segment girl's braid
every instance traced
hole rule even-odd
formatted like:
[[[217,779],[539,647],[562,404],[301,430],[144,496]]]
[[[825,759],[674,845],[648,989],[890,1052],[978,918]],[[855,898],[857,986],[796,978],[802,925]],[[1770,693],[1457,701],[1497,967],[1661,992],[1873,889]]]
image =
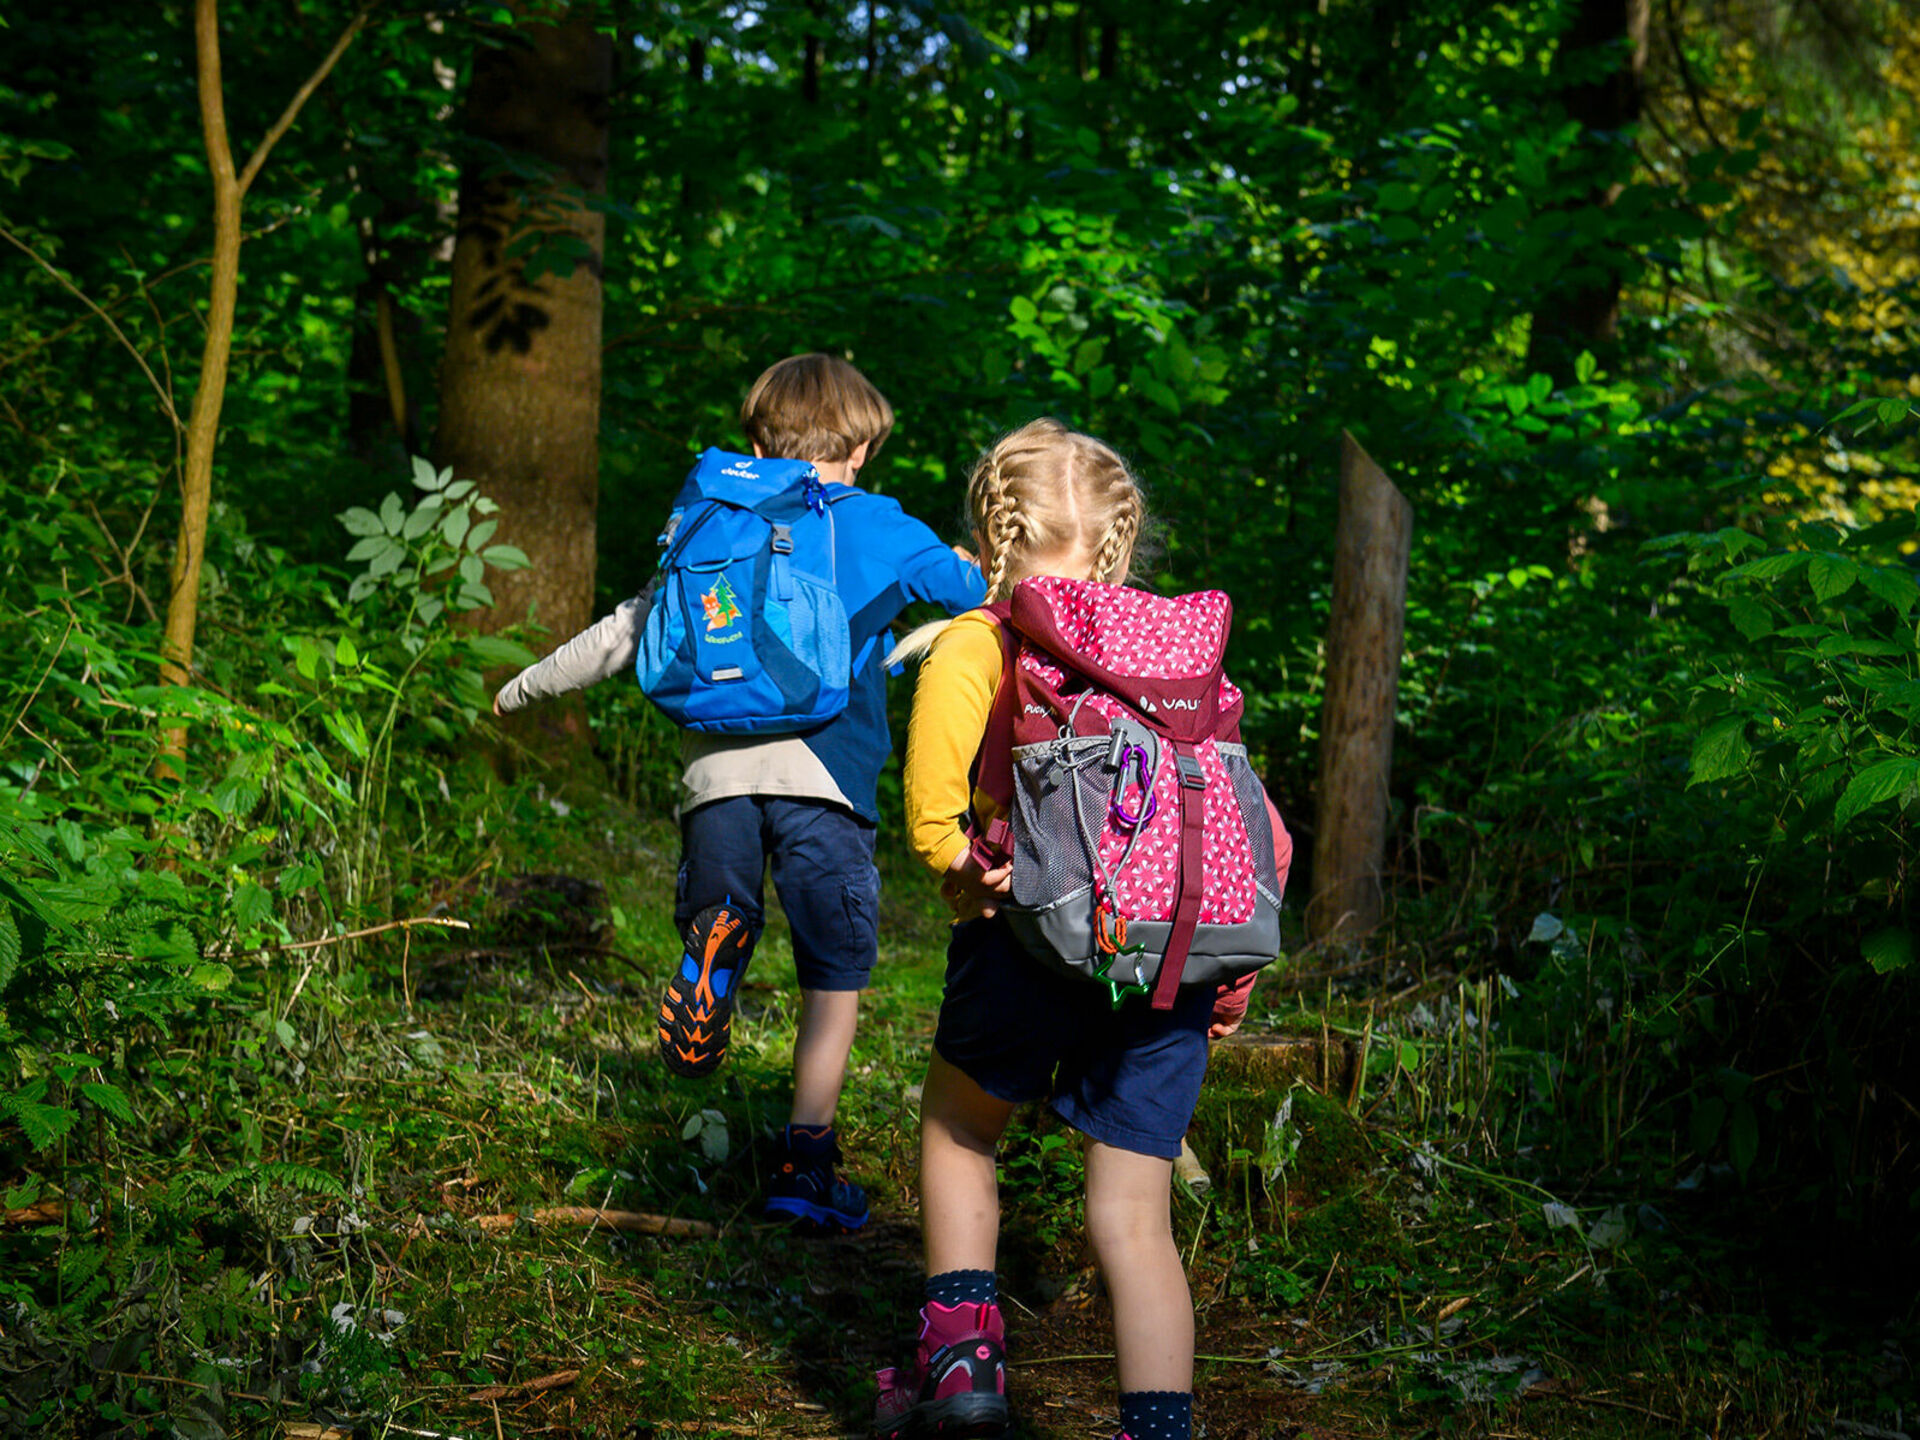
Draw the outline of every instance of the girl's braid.
[[[1140,505],[1137,493],[1129,490],[1119,504],[1105,532],[1096,555],[1092,578],[1098,581],[1109,581],[1121,570],[1130,554],[1139,531]]]
[[[1025,516],[1019,511],[1016,498],[1006,493],[1004,478],[1000,469],[999,458],[997,453],[989,459],[983,489],[983,537],[992,557],[987,578],[987,594],[991,599],[1004,598],[1001,592],[1015,545],[1026,531]]]

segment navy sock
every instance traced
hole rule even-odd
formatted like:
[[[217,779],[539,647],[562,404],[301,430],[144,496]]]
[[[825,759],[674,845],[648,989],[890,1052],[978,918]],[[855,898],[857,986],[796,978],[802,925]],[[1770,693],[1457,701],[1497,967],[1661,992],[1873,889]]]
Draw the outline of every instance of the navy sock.
[[[924,1300],[952,1308],[964,1304],[997,1304],[997,1288],[994,1272],[987,1270],[955,1270],[927,1277]]]
[[[1122,1393],[1119,1398],[1120,1417],[1127,1440],[1192,1440],[1192,1396],[1190,1392],[1151,1391]]]
[[[815,1162],[831,1162],[836,1153],[836,1131],[834,1125],[816,1126],[805,1126],[789,1124],[783,1132],[783,1144],[796,1159]]]

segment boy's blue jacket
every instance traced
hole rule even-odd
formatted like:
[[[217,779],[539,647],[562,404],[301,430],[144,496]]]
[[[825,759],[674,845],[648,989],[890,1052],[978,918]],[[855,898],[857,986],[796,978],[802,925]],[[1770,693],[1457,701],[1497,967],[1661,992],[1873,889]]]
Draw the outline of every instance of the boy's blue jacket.
[[[873,639],[866,663],[854,674],[847,709],[832,721],[801,736],[838,784],[849,805],[866,820],[877,822],[877,778],[892,748],[885,703],[885,652],[892,647],[885,633],[907,604],[926,601],[956,615],[981,604],[986,588],[978,566],[962,559],[924,524],[905,513],[896,501],[850,486],[833,485],[827,490],[835,518],[839,589],[848,614],[852,651],[857,657]]]
[[[810,795],[787,788],[769,791],[802,798],[839,799],[869,823],[877,823],[877,778],[892,748],[885,703],[884,653],[890,648],[885,633],[907,604],[924,601],[957,615],[983,602],[985,585],[978,567],[955,554],[928,526],[906,514],[895,501],[847,484],[826,487],[834,515],[838,589],[848,615],[853,654],[858,655],[874,639],[865,662],[853,676],[849,704],[837,718],[798,736],[696,738],[708,755],[721,748],[749,774],[758,748],[804,744],[824,768],[840,795]],[[616,675],[632,676],[651,597],[645,590],[508,682],[495,699],[501,713],[510,713],[535,700],[554,697]],[[759,793],[750,781],[722,793]]]

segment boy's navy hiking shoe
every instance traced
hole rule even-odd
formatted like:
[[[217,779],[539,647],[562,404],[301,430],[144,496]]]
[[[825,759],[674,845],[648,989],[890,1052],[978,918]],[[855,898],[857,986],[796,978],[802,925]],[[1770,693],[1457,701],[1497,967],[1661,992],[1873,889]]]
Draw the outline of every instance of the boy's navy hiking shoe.
[[[1008,1419],[1005,1385],[1004,1323],[997,1305],[985,1304],[947,1307],[929,1303],[923,1310],[924,1321],[913,1372],[909,1377],[893,1367],[879,1371],[876,1378],[880,1388],[872,1433],[877,1440],[960,1440],[964,1437],[996,1437],[1004,1434]]]
[[[841,1157],[831,1126],[812,1132],[804,1127],[790,1126],[777,1149],[774,1171],[767,1184],[763,1212],[770,1218],[787,1221],[804,1231],[827,1234],[852,1232],[863,1226],[869,1217],[868,1199],[860,1186],[837,1175],[836,1166]]]
[[[660,1010],[658,1032],[662,1057],[670,1071],[684,1078],[699,1078],[712,1072],[723,1060],[729,1043],[731,1018],[737,990],[751,953],[753,934],[744,914],[727,903],[704,909],[687,927],[682,964],[669,985]]]

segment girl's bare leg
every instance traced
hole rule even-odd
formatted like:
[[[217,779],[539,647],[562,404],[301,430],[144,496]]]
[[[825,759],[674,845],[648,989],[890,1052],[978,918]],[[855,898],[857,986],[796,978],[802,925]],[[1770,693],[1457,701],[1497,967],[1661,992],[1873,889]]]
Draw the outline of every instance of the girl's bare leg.
[[[921,1115],[921,1203],[927,1274],[939,1275],[956,1270],[994,1270],[999,1223],[995,1148],[1015,1107],[992,1096],[936,1053],[931,1061],[923,1092]]]
[[[1171,1229],[1170,1208],[1171,1161],[1137,1154],[1090,1140],[1086,1149],[1087,1229],[1112,1303],[1119,1386],[1121,1393],[1148,1391],[1191,1392],[1193,1371],[1194,1323],[1190,1291]]]

